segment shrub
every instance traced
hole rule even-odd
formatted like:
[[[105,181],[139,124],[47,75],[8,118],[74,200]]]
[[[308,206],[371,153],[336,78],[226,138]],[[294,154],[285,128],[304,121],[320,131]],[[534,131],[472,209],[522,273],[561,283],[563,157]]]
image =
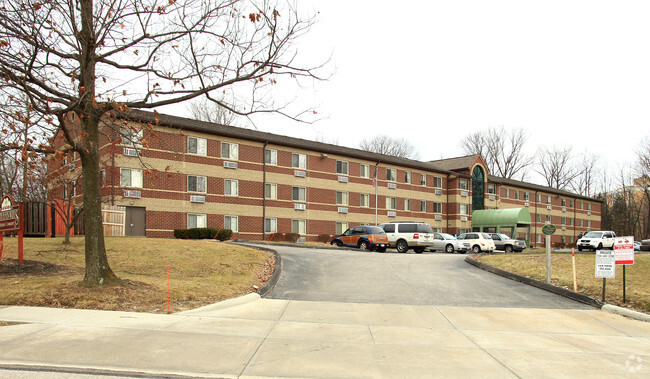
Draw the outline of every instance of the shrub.
[[[324,243],[328,243],[332,240],[333,236],[334,235],[326,234],[319,234],[317,240],[320,242]]]
[[[295,243],[300,236],[299,234],[295,233],[285,233],[283,237],[284,237],[284,241],[292,242]]]
[[[229,229],[221,229],[217,234],[216,239],[218,239],[220,241],[225,241],[231,239],[233,235],[233,231]]]
[[[233,233],[231,229],[223,229],[219,230],[215,228],[193,228],[189,229],[174,229],[174,237],[180,239],[214,239],[215,237],[221,241],[224,241],[231,238]]]

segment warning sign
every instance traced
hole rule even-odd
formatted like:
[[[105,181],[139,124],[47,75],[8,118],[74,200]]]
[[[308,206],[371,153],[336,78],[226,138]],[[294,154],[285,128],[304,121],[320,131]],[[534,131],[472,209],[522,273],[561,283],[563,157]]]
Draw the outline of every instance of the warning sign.
[[[615,278],[615,256],[614,251],[608,250],[596,250],[595,275],[596,278]]]
[[[634,239],[633,235],[628,237],[616,237],[614,245],[615,257],[615,261],[616,265],[630,265],[634,264]]]

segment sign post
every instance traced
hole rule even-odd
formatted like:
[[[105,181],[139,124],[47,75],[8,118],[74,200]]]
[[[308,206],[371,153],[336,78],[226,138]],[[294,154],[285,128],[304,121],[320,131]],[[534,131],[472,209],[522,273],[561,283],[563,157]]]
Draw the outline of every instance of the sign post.
[[[603,286],[602,299],[603,303],[605,302],[606,290],[606,278],[615,278],[615,256],[613,251],[609,250],[596,250],[595,273],[595,278],[603,278]]]
[[[546,282],[549,283],[551,282],[551,235],[556,232],[556,227],[551,224],[546,224],[542,229],[543,234],[545,234],[546,250]]]
[[[634,264],[634,236],[629,236],[627,237],[617,237],[614,244],[615,260],[615,265],[623,265],[623,303],[627,302],[626,301],[626,265],[630,265]]]
[[[23,212],[22,204],[14,205],[13,199],[10,195],[6,195],[2,198],[0,214],[0,258],[2,257],[3,249],[3,236],[5,231],[18,231],[18,253],[19,262],[23,263],[23,223],[19,221],[23,219],[22,211]]]

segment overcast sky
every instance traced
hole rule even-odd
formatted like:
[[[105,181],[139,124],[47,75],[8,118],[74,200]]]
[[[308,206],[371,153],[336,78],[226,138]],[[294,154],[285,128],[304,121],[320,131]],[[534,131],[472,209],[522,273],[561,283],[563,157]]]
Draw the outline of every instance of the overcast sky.
[[[541,145],[572,146],[575,154],[587,151],[599,153],[610,171],[631,164],[638,139],[650,134],[650,1],[549,0],[539,1],[515,0],[380,1],[352,0],[299,0],[298,6],[319,11],[319,22],[300,44],[300,54],[305,61],[318,62],[331,57],[332,78],[298,93],[298,101],[317,106],[324,119],[313,125],[298,124],[277,117],[261,116],[255,119],[259,130],[303,138],[323,140],[353,147],[364,137],[385,134],[406,138],[418,148],[422,161],[463,155],[459,141],[467,134],[490,127],[523,128],[529,133],[528,147],[532,153]]]

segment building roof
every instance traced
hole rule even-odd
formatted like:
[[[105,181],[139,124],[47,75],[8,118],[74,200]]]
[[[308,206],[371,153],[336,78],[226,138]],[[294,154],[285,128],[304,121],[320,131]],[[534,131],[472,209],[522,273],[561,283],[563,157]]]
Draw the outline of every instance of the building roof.
[[[527,189],[564,196],[593,201],[601,201],[601,200],[590,197],[577,194],[568,191],[556,189],[551,187],[510,179],[500,177],[491,175],[488,175],[488,182],[517,187]]]
[[[437,167],[451,171],[468,170],[471,166],[476,160],[479,156],[478,154],[469,155],[460,157],[450,158],[438,160],[430,161],[431,164]]]

